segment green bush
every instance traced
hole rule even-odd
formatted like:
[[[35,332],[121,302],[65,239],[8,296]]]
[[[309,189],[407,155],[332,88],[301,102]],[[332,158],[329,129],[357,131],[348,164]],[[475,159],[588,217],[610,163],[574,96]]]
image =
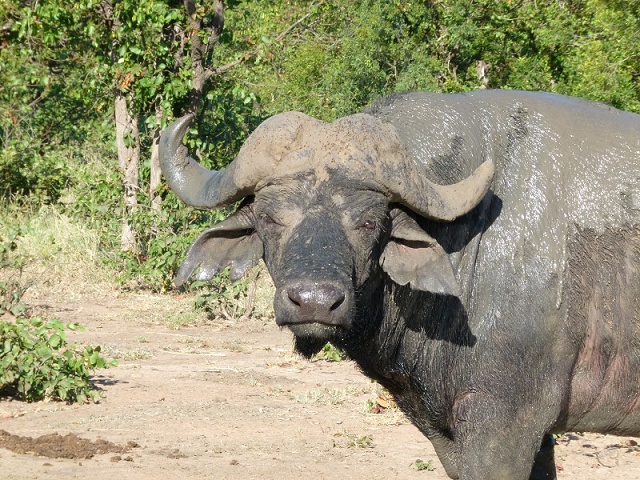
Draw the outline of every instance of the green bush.
[[[65,334],[65,326],[57,319],[44,320],[40,318],[18,319],[14,322],[0,322],[0,396],[6,395],[29,401],[49,399],[83,403],[90,400],[97,402],[103,393],[96,389],[90,379],[91,372],[96,369],[106,368],[117,364],[115,360],[108,361],[100,355],[100,347],[67,345]],[[78,324],[69,323],[66,328],[70,330],[81,328]]]
[[[13,252],[17,247],[17,240],[22,232],[22,227],[11,227],[5,233],[0,236],[0,315],[7,313],[16,316],[20,315],[25,311],[26,307],[21,300],[28,287],[21,281],[21,272],[24,260],[18,257],[13,256]]]
[[[210,282],[194,281],[189,287],[198,293],[195,300],[194,305],[197,310],[203,311],[210,317],[220,316],[228,320],[248,316],[251,312],[253,307],[250,289],[250,284],[255,281],[255,277],[246,276],[238,281],[232,282],[229,277],[229,270],[228,268],[216,276],[214,280]]]
[[[24,228],[11,228],[0,237],[0,315],[6,318],[17,317],[15,321],[0,321],[0,396],[9,396],[28,401],[36,401],[47,399],[77,402],[97,401],[103,393],[94,388],[89,376],[93,370],[117,365],[114,360],[109,361],[100,356],[100,347],[71,345],[67,345],[65,330],[76,330],[81,327],[74,323],[70,323],[65,327],[58,319],[25,318],[27,307],[21,300],[28,287],[21,280],[21,269],[26,260],[21,256],[14,253],[17,247],[17,241]]]
[[[330,343],[326,343],[320,352],[317,353],[316,357],[330,362],[340,362],[347,359],[346,352],[336,347]]]

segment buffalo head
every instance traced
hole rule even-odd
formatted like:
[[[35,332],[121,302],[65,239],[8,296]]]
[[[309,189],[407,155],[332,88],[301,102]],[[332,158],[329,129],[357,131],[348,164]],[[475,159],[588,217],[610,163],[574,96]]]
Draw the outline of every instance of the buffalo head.
[[[233,279],[238,279],[263,257],[276,287],[274,306],[278,325],[287,326],[294,332],[298,349],[309,355],[325,342],[352,329],[361,307],[371,300],[386,273],[396,283],[420,290],[458,296],[459,287],[447,254],[437,242],[418,226],[414,214],[439,221],[453,220],[474,208],[486,194],[493,177],[494,165],[486,161],[471,176],[459,183],[445,186],[429,182],[419,164],[411,159],[394,128],[367,114],[348,116],[329,124],[299,113],[290,112],[274,116],[264,122],[250,135],[234,161],[224,171],[208,171],[188,156],[182,140],[191,121],[190,115],[178,120],[163,132],[160,142],[161,167],[171,189],[187,204],[201,208],[214,208],[244,199],[236,213],[199,236],[189,249],[175,279],[177,286],[183,283],[195,272],[196,279],[207,280],[228,266]]]

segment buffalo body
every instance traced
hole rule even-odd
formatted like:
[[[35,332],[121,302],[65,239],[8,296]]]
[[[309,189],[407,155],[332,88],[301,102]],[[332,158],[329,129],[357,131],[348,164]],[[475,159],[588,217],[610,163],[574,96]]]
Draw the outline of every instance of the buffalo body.
[[[465,479],[555,478],[552,433],[567,431],[587,431],[640,436],[640,116],[579,99],[550,94],[503,91],[483,91],[466,94],[409,93],[387,97],[363,113],[328,124],[294,112],[270,118],[253,133],[234,162],[223,172],[204,171],[178,146],[190,119],[181,119],[162,135],[162,166],[171,187],[187,202],[207,209],[245,198],[236,214],[202,234],[191,247],[177,276],[178,285],[194,273],[205,280],[229,265],[237,278],[263,257],[276,286],[276,322],[293,330],[298,351],[312,356],[327,340],[344,349],[365,373],[386,387],[409,418],[432,441],[449,477]]]

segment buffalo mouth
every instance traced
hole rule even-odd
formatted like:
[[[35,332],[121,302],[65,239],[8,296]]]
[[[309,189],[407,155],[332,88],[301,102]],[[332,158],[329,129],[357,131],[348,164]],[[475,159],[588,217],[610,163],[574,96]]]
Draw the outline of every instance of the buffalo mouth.
[[[301,324],[289,324],[287,325],[294,335],[294,344],[295,350],[306,358],[310,358],[322,350],[326,343],[335,341],[335,337],[340,337],[344,330],[343,328],[317,323],[305,323]]]
[[[311,358],[321,350],[327,342],[335,342],[336,338],[343,337],[348,330],[342,323],[338,324],[328,323],[324,321],[293,319],[286,319],[276,316],[276,323],[281,326],[286,326],[294,335],[294,346],[296,351],[307,358]]]
[[[280,316],[276,314],[276,322],[278,326],[287,327],[293,330],[306,331],[314,331],[320,329],[320,327],[335,329],[348,329],[351,322],[346,319],[338,318],[322,318],[308,317],[310,318],[300,317]]]
[[[314,322],[316,323],[307,323],[285,324],[289,328],[296,337],[316,338],[323,339],[327,341],[334,336],[344,331],[341,327]]]

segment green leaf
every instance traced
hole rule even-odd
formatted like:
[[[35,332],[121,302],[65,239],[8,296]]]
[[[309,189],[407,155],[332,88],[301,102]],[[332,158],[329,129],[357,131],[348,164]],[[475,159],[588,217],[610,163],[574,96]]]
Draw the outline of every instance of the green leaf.
[[[99,353],[98,351],[94,351],[90,356],[89,359],[89,363],[92,368],[95,368],[100,358]]]
[[[29,323],[33,326],[35,327],[39,327],[44,324],[43,319],[35,317],[37,318],[32,318]]]
[[[60,335],[56,334],[53,334],[49,339],[48,343],[51,348],[55,349],[59,348],[62,343],[62,339]]]

